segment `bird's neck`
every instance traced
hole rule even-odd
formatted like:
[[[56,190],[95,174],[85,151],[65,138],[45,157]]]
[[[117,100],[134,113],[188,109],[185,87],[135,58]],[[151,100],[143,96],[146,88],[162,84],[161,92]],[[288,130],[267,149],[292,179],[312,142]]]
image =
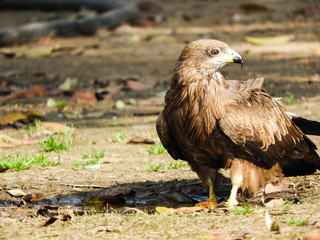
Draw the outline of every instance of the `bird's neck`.
[[[215,112],[216,118],[224,114],[224,105],[226,97],[226,88],[227,84],[224,78],[221,73],[214,71],[210,71],[206,70],[201,72],[191,68],[191,70],[187,69],[181,69],[186,71],[174,71],[173,77],[170,96],[176,100],[171,101],[179,105],[189,106],[190,109],[188,111],[194,108],[194,107],[203,109],[201,111]]]
[[[223,76],[219,71],[215,71],[210,69],[201,70],[193,69],[189,70],[183,69],[180,71],[175,71],[173,75],[172,83],[171,88],[176,89],[182,90],[186,92],[186,96],[192,96],[193,99],[196,96],[207,95],[209,93],[210,97],[218,96],[222,99],[225,95],[225,90],[228,85]]]

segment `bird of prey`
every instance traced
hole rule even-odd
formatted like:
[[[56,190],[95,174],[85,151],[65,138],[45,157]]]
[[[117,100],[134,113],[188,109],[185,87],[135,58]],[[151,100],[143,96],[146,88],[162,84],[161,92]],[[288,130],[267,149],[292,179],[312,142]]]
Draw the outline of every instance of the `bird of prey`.
[[[230,196],[227,202],[228,206],[233,206],[238,203],[236,198],[238,190],[255,197],[265,187],[268,182],[275,182],[279,180],[285,175],[303,175],[313,173],[316,169],[320,169],[320,159],[316,152],[316,146],[300,129],[286,113],[283,106],[279,100],[272,97],[262,89],[263,79],[253,79],[246,81],[225,80],[219,70],[228,63],[236,63],[243,64],[243,58],[226,44],[220,41],[207,39],[200,39],[192,42],[185,46],[176,63],[172,76],[171,88],[167,92],[165,98],[165,107],[158,118],[156,126],[159,137],[163,145],[174,159],[186,160],[205,185],[209,186],[209,201],[217,201],[214,190],[219,176],[218,169],[229,169],[232,186]]]

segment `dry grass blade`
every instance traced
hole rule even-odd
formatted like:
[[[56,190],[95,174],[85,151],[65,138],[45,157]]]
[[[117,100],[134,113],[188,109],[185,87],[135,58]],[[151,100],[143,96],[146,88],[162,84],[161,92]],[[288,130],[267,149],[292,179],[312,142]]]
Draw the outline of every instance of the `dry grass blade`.
[[[136,208],[125,207],[123,208],[122,208],[120,213],[123,215],[127,213],[134,212],[147,216],[149,215],[147,214],[141,210]]]

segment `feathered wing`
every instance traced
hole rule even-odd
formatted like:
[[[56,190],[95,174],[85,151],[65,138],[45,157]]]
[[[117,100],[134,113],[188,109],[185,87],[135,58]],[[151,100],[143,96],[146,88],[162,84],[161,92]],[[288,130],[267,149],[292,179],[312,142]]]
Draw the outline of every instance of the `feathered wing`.
[[[174,138],[172,137],[169,129],[167,125],[167,122],[164,116],[164,112],[161,112],[161,113],[158,118],[156,124],[156,129],[161,142],[173,159],[174,158],[175,160],[180,159],[185,160],[185,159],[179,147],[176,143]]]
[[[320,167],[320,162],[318,157],[314,150],[316,147],[291,120],[286,114],[282,106],[270,96],[261,89],[243,88],[240,94],[242,94],[242,102],[232,101],[226,104],[226,113],[224,117],[219,120],[218,124],[220,128],[236,145],[240,146],[246,151],[254,156],[254,164],[261,164],[261,162],[269,169],[279,161],[284,173],[290,174],[304,174],[313,172],[315,169]]]

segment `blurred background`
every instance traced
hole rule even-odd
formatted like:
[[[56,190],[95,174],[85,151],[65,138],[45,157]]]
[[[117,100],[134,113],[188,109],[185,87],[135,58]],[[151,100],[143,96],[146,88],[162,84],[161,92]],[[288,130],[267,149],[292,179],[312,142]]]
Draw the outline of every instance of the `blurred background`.
[[[208,191],[185,161],[174,161],[161,144],[155,129],[155,123],[164,103],[164,96],[170,85],[172,72],[177,58],[186,44],[196,39],[213,38],[225,42],[244,58],[243,69],[237,64],[229,64],[220,71],[228,79],[244,80],[264,77],[264,88],[274,97],[281,97],[287,110],[306,118],[320,121],[320,0],[125,0],[0,0],[0,230],[2,239],[25,239],[27,235],[38,239],[58,237],[62,239],[97,239],[102,237],[110,239],[211,239],[220,237],[226,239],[312,239],[306,235],[319,230],[320,178],[319,172],[313,175],[292,177],[282,182],[287,186],[277,195],[269,189],[271,202],[262,194],[263,202],[275,204],[262,209],[259,205],[243,205],[233,213],[224,208],[206,209],[203,213],[182,211],[172,217],[153,214],[158,206],[190,206],[207,199]],[[230,183],[219,183],[218,195],[221,201],[229,196]],[[269,211],[278,230],[270,231],[271,222],[263,215]],[[310,136],[316,147],[320,145],[319,136]],[[134,210],[133,206],[153,213],[148,214]],[[38,216],[49,216],[54,216],[48,220]]]
[[[113,1],[95,1],[67,0],[63,1],[7,0],[0,3],[0,86],[0,117],[15,109],[35,109],[49,119],[67,119],[111,117],[118,114],[129,115],[143,112],[158,113],[154,108],[162,104],[164,93],[169,87],[171,75],[176,59],[186,43],[201,38],[213,38],[226,42],[232,48],[241,54],[244,60],[244,67],[230,65],[223,68],[222,73],[229,79],[246,80],[250,78],[264,77],[266,90],[273,96],[283,97],[285,104],[293,104],[301,100],[317,101],[320,84],[320,1],[282,0],[238,0],[219,0],[129,1],[125,2]]]

